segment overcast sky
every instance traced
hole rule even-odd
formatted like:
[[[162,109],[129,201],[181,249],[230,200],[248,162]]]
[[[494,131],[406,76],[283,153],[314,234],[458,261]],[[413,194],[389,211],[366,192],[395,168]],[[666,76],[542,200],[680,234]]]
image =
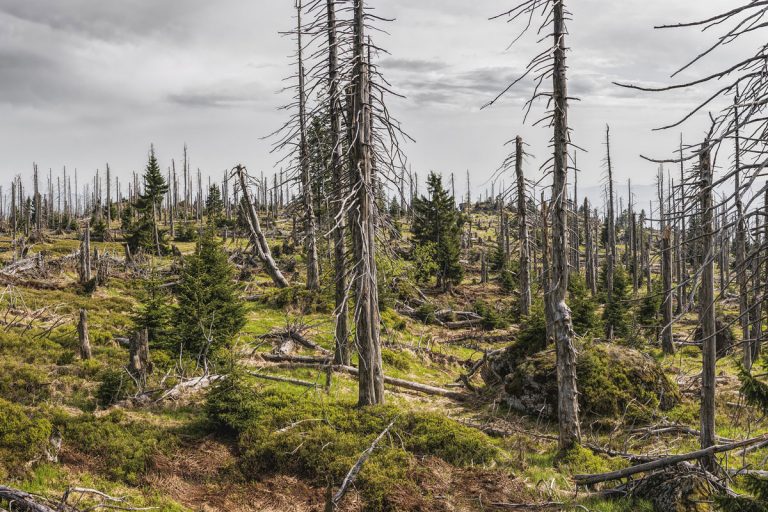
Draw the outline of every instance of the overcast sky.
[[[192,165],[217,176],[238,162],[271,174],[277,158],[269,153],[270,143],[261,139],[281,124],[286,113],[277,110],[289,97],[279,92],[290,73],[291,40],[277,34],[294,26],[291,0],[0,0],[0,178],[6,183],[13,174],[30,175],[33,160],[43,169],[75,168],[88,175],[106,163],[123,176],[144,166],[148,144],[154,143],[163,166],[180,157],[184,142],[189,145]],[[504,142],[519,134],[530,144],[529,174],[536,175],[538,162],[548,155],[549,130],[522,123],[523,105],[531,84],[521,84],[498,105],[483,111],[479,108],[519,74],[536,49],[530,37],[507,50],[521,26],[487,19],[515,4],[515,0],[369,0],[379,15],[397,19],[384,27],[389,34],[375,34],[377,43],[391,52],[380,57],[380,68],[404,99],[393,99],[389,106],[415,141],[404,148],[414,171],[457,172],[463,190],[467,169],[477,193],[504,157]],[[569,87],[583,101],[573,104],[570,116],[574,142],[589,152],[578,156],[584,187],[601,184],[605,124],[611,124],[613,158],[618,183],[653,184],[655,168],[638,157],[640,153],[666,157],[676,146],[680,130],[652,134],[651,129],[674,120],[705,95],[704,89],[664,95],[635,94],[611,85],[612,80],[668,83],[670,73],[707,45],[712,36],[690,30],[654,31],[653,24],[694,19],[718,12],[738,3],[732,0],[572,0],[570,6],[574,19],[569,26]],[[695,76],[758,46],[757,39],[717,54],[683,78]],[[691,142],[703,136],[703,119],[685,125],[684,132]]]

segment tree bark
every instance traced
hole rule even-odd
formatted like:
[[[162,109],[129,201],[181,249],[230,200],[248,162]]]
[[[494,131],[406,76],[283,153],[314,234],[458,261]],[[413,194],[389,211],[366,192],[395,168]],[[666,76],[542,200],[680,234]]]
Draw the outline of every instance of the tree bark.
[[[667,226],[663,226],[661,243],[662,259],[662,277],[664,293],[664,298],[662,308],[663,317],[662,344],[663,352],[667,354],[675,354],[675,348],[672,335],[673,307],[672,263],[671,240],[671,229]]]
[[[596,278],[593,242],[592,229],[592,222],[590,216],[590,207],[588,198],[584,198],[584,213],[585,241],[585,250],[586,262],[585,260],[586,283],[593,297],[596,294]]]
[[[701,448],[707,448],[715,444],[715,402],[716,380],[715,376],[716,356],[716,329],[714,295],[714,262],[713,243],[714,233],[712,176],[711,159],[708,140],[702,146],[699,157],[700,189],[700,208],[702,219],[702,237],[701,241],[703,268],[702,266],[699,312],[699,321],[702,331],[703,362],[700,417],[701,421],[701,434],[700,438]],[[712,454],[702,458],[703,465],[710,471],[715,468],[716,462]]]
[[[333,223],[334,267],[335,333],[335,363],[349,365],[351,361],[349,322],[348,318],[345,233],[345,217],[343,209],[343,201],[346,189],[343,173],[342,120],[342,108],[340,102],[340,96],[338,61],[338,47],[336,21],[335,0],[327,0],[328,41],[329,49],[329,104],[330,132],[332,148],[331,159],[332,174],[334,183],[332,189],[334,195],[333,202],[335,206]]]
[[[530,313],[531,301],[530,276],[529,249],[528,222],[527,215],[527,198],[523,167],[523,140],[519,135],[516,139],[516,162],[515,166],[517,186],[517,197],[518,231],[520,250],[519,282],[520,290],[520,312],[522,316],[526,316]]]
[[[567,212],[565,207],[568,167],[567,163],[569,138],[567,114],[568,110],[568,96],[567,92],[564,1],[553,3],[553,27],[555,47],[553,69],[553,100],[554,144],[552,204],[552,276],[546,299],[549,304],[549,311],[551,315],[547,320],[552,324],[556,348],[558,395],[559,447],[562,453],[580,443],[581,439],[578,411],[576,369],[576,355],[573,339],[574,335],[571,318],[571,312],[566,303],[567,288],[569,279]]]
[[[384,385],[380,338],[380,317],[377,284],[374,190],[372,116],[370,98],[370,74],[369,64],[366,60],[366,52],[364,0],[354,0],[354,37],[353,48],[354,70],[352,109],[351,165],[352,189],[356,199],[352,215],[352,236],[355,261],[355,339],[359,354],[359,402],[360,406],[380,404],[384,402]]]
[[[299,84],[299,161],[305,219],[305,240],[307,264],[307,280],[306,285],[307,289],[316,291],[320,289],[319,264],[318,260],[312,179],[310,175],[309,148],[308,150],[307,133],[305,75],[302,40],[303,29],[302,24],[302,1],[298,0],[297,7],[298,76]]]
[[[91,359],[92,355],[89,336],[87,311],[84,309],[79,309],[79,321],[77,327],[79,342],[80,357],[84,360]]]
[[[607,302],[611,302],[613,298],[613,288],[616,257],[615,213],[614,206],[613,175],[610,148],[610,127],[606,125],[606,151],[608,178],[608,201],[607,224],[606,261],[606,288]],[[611,324],[606,324],[606,334],[609,339],[613,339],[614,326]]]

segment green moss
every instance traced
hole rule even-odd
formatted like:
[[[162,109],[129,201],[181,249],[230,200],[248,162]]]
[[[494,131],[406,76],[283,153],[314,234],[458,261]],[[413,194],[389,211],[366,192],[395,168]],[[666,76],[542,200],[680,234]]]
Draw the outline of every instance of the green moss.
[[[15,363],[6,361],[0,367],[0,396],[13,402],[32,405],[51,398],[50,387],[51,377],[39,367],[31,364]]]
[[[149,468],[151,459],[160,449],[172,446],[175,441],[175,436],[146,422],[130,421],[125,418],[123,413],[116,411],[102,417],[84,415],[74,418],[63,416],[57,417],[55,421],[64,438],[72,448],[84,455],[91,457],[101,472],[113,479],[135,485],[139,483],[141,478]]]
[[[411,360],[405,352],[388,349],[382,349],[382,357],[383,363],[396,369],[402,371],[408,371],[411,367]]]
[[[590,474],[607,472],[626,467],[626,463],[623,459],[607,457],[596,454],[586,448],[579,446],[575,446],[557,457],[556,462],[561,469],[571,474]]]
[[[577,363],[577,376],[579,392],[579,405],[585,417],[598,418],[615,418],[622,417],[636,421],[646,421],[652,418],[658,408],[667,411],[680,402],[680,395],[676,385],[664,373],[656,361],[635,350],[611,344],[587,344],[579,352]],[[512,400],[512,404],[537,415],[542,410],[553,416],[556,412],[557,396],[555,358],[554,350],[547,350],[534,355],[519,363],[506,379],[505,390]]]
[[[41,459],[46,452],[52,431],[52,425],[48,420],[33,413],[19,405],[0,399],[0,479],[4,479],[11,475],[19,475],[27,463]]]
[[[307,395],[300,392],[271,387],[255,388],[242,376],[236,376],[226,382],[215,386],[209,396],[208,413],[213,420],[237,436],[240,449],[239,467],[247,478],[256,478],[264,474],[287,473],[306,478],[318,485],[338,485],[360,455],[389,423],[395,420],[389,436],[383,439],[363,468],[358,479],[358,486],[366,503],[366,510],[385,510],[389,506],[386,497],[390,491],[398,487],[412,485],[407,478],[415,463],[414,456],[435,456],[457,466],[495,463],[500,452],[486,435],[447,419],[440,414],[404,412],[392,406],[358,408],[351,402],[325,402],[321,395]]]

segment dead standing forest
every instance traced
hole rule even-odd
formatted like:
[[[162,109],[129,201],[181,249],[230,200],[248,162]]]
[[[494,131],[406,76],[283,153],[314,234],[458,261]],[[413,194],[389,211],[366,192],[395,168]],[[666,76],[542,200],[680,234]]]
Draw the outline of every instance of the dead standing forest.
[[[684,88],[701,105],[664,131],[680,148],[675,154],[645,155],[649,166],[658,166],[657,195],[650,205],[636,204],[631,184],[615,183],[609,126],[603,144],[605,187],[602,197],[583,197],[578,189],[577,136],[569,127],[567,5],[553,0],[525,0],[488,22],[535,34],[539,43],[523,75],[484,107],[491,109],[516,87],[533,82],[536,88],[523,109],[531,129],[551,131],[550,156],[540,167],[531,167],[525,133],[509,133],[509,152],[488,188],[473,196],[471,176],[430,174],[422,184],[405,159],[410,138],[386,104],[398,91],[380,72],[378,39],[387,23],[365,0],[307,0],[298,3],[291,36],[296,44],[284,125],[271,136],[278,172],[255,172],[233,161],[228,171],[210,177],[194,167],[187,147],[163,170],[152,146],[144,170],[122,180],[107,166],[93,174],[38,169],[0,188],[0,331],[0,511],[79,512],[94,510],[401,510],[768,511],[768,361],[765,343],[768,287],[767,52],[765,44],[710,75],[657,87],[615,84],[651,95]],[[680,66],[693,71],[719,47],[763,33],[768,2],[753,0],[708,19],[656,28],[691,31],[712,45]],[[687,120],[707,118],[708,134],[686,134]]]

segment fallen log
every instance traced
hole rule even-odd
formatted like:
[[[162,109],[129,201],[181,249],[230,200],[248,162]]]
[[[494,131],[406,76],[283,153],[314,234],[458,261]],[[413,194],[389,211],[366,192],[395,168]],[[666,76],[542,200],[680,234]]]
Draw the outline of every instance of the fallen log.
[[[283,356],[272,354],[259,354],[266,361],[283,363],[292,368],[306,368],[329,369],[334,372],[341,373],[345,373],[354,376],[358,376],[358,369],[352,366],[338,365],[330,364],[330,359],[324,359],[311,356]],[[409,381],[388,376],[384,376],[384,383],[392,386],[419,392],[430,395],[437,396],[441,396],[459,401],[464,401],[468,399],[468,395],[447,389]]]
[[[726,452],[768,441],[768,433],[761,436],[733,443],[722,445],[714,445],[704,449],[688,453],[671,456],[615,471],[599,474],[592,474],[574,475],[573,478],[577,485],[591,485],[607,481],[621,479],[635,474],[659,469],[680,463],[713,455],[719,453]]]
[[[248,372],[249,375],[256,378],[278,382],[287,383],[310,388],[317,388],[321,387],[318,384],[307,381],[296,379],[289,378],[270,375],[254,372]]]
[[[3,500],[13,504],[13,509],[22,510],[29,512],[56,512],[56,510],[41,502],[43,498],[31,494],[20,490],[4,486],[0,486],[0,500]]]

